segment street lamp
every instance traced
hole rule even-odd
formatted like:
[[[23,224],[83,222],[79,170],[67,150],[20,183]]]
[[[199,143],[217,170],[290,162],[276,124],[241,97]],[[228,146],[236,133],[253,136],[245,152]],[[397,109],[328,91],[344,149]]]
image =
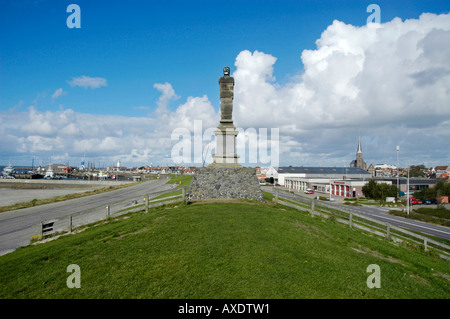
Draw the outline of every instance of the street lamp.
[[[407,171],[408,175],[407,176],[407,215],[409,215],[409,200],[410,202],[409,195],[409,169],[410,169],[408,165]]]
[[[401,197],[399,195],[399,146],[396,146],[397,156],[397,198]]]
[[[332,183],[331,185],[332,180],[330,178],[330,182],[329,195],[329,202],[331,206],[331,193],[332,195],[331,187]]]

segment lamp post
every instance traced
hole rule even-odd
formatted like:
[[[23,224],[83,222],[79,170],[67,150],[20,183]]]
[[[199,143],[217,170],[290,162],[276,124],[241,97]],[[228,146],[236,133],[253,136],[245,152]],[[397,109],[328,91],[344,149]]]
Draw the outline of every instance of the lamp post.
[[[331,193],[332,195],[331,187],[332,183],[331,185],[332,180],[330,178],[330,182],[329,197],[329,202],[331,206]]]
[[[401,197],[399,195],[399,146],[396,147],[397,155],[397,170],[396,168],[397,172],[397,198]]]
[[[407,173],[407,215],[409,215],[409,200],[410,202],[409,195],[409,167],[408,165],[407,171],[408,175]]]

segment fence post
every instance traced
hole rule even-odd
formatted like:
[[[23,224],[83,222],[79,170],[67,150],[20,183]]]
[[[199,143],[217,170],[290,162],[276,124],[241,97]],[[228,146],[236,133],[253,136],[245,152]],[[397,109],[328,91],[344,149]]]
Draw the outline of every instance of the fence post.
[[[390,239],[390,226],[388,223],[387,225],[386,237],[389,241]]]
[[[149,195],[147,195],[149,194],[145,195],[145,212],[147,212],[149,207]]]
[[[276,206],[278,203],[278,194],[279,190],[277,189],[275,189],[275,200],[274,205]]]
[[[107,211],[106,218],[109,218],[110,217],[110,213],[111,209],[110,205],[107,205],[106,208]]]
[[[424,237],[424,251],[427,251],[428,250],[427,245],[427,241]]]
[[[183,204],[186,204],[186,186],[183,186],[182,189],[182,196]]]
[[[73,225],[72,220],[72,215],[70,215],[70,221],[69,228],[71,233],[72,231],[73,227],[72,229]]]
[[[352,228],[352,214],[353,213],[349,212],[349,227]]]

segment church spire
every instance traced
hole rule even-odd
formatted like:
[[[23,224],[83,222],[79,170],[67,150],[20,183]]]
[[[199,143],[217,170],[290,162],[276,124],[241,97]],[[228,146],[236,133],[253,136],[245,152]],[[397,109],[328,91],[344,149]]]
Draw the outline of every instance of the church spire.
[[[357,153],[362,153],[361,140],[359,136],[358,142],[358,146]]]

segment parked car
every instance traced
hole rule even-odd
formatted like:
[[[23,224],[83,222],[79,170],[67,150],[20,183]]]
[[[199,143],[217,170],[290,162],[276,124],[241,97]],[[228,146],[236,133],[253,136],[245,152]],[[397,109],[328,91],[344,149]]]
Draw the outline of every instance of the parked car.
[[[419,204],[423,203],[421,201],[420,203],[418,202],[420,201],[415,198],[410,198],[410,204],[414,205]]]
[[[432,204],[437,205],[438,203],[439,202],[435,199],[425,199],[421,201],[423,202],[421,203],[428,205]]]
[[[312,190],[307,190],[303,192],[306,194],[314,194],[314,191]]]

